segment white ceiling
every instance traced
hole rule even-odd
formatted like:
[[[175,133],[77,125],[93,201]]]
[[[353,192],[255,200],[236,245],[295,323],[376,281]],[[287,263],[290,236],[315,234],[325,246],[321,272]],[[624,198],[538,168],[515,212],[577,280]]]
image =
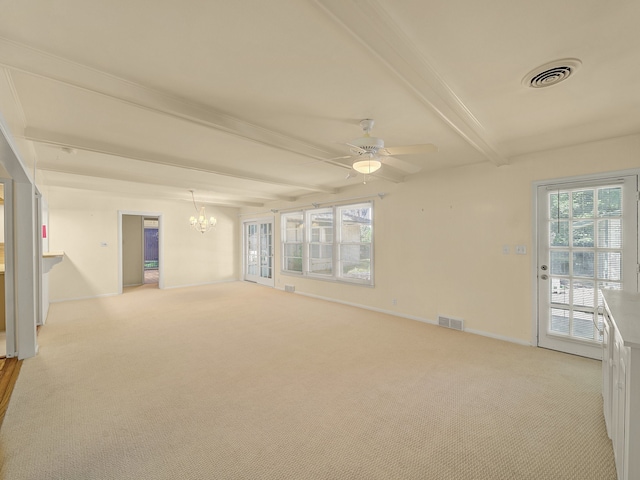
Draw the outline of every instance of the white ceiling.
[[[522,154],[640,132],[640,4],[637,0],[491,1],[449,0],[281,0],[201,1],[135,0],[126,2],[101,0],[0,1],[0,108],[30,169],[37,163],[39,183],[188,200],[192,188],[201,200],[228,206],[260,206],[274,200],[291,200],[317,192],[337,192],[363,178],[345,178],[350,171],[349,160],[330,160],[350,153],[345,143],[361,135],[359,119],[375,118],[374,136],[383,137],[388,146],[433,143],[440,147],[437,153],[401,157],[422,169],[417,174],[481,162],[502,165]],[[539,65],[562,58],[578,58],[583,66],[567,81],[544,89],[526,88],[521,82],[524,75]],[[385,165],[376,177],[379,182],[401,182],[408,172]]]

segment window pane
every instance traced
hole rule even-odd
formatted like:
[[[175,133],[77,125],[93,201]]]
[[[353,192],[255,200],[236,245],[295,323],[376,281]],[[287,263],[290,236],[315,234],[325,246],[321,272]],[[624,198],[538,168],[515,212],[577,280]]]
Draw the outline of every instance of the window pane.
[[[341,243],[371,243],[371,207],[367,205],[360,208],[345,208],[341,209]]]
[[[594,252],[573,252],[573,275],[581,277],[594,277]]]
[[[333,244],[334,238],[333,233],[334,229],[333,224],[333,210],[327,209],[317,209],[308,212],[310,233],[310,239],[308,264],[308,272],[314,274],[329,275],[333,275]]]
[[[309,213],[309,218],[311,233],[310,242],[333,243],[333,210],[322,210],[324,211],[313,212]]]
[[[550,273],[554,275],[569,275],[569,252],[563,251],[550,251],[551,264]]]
[[[333,260],[333,249],[332,245],[310,244],[309,263],[310,263],[309,268],[310,273],[331,275],[333,272],[332,264]]]
[[[552,303],[569,305],[570,301],[570,297],[569,280],[565,279],[551,278],[550,286],[551,290],[551,299]]]
[[[554,193],[550,193],[550,218],[554,219],[563,218],[569,218],[569,192],[556,192]]]
[[[578,281],[573,281],[573,303],[575,306],[594,307],[595,295],[595,283],[590,281]]]
[[[569,311],[562,309],[551,309],[551,319],[550,328],[552,332],[556,333],[565,334],[569,334]]]
[[[292,258],[288,257],[286,258],[285,259],[285,270],[297,272],[302,272],[302,258]]]
[[[621,280],[621,252],[598,252],[598,277],[602,279],[611,280]]]
[[[284,247],[284,254],[285,256],[294,257],[302,257],[302,244],[285,244]]]
[[[594,217],[594,190],[580,190],[572,192],[572,213],[574,218],[585,218]]]
[[[573,330],[572,334],[576,337],[588,339],[594,339],[594,335],[595,327],[593,321],[593,313],[574,311],[573,314]]]
[[[598,216],[602,217],[619,216],[622,214],[622,187],[614,187],[612,188],[602,188],[598,190]]]
[[[621,219],[607,219],[598,221],[598,248],[622,248],[622,223]]]
[[[340,254],[341,272],[343,277],[360,279],[365,280],[370,280],[371,276],[370,265],[370,246],[366,245],[340,245]]]
[[[288,214],[282,215],[283,233],[284,233],[283,237],[285,242],[303,242],[303,235],[304,231],[303,226],[303,213],[299,212],[299,213]]]
[[[365,225],[361,224],[360,227],[360,241],[363,243],[371,243],[372,228],[370,224],[369,225]]]
[[[550,246],[569,246],[569,221],[551,221],[550,224]]]
[[[572,239],[574,247],[594,247],[594,223],[592,220],[582,221],[575,221],[573,224],[573,237]]]

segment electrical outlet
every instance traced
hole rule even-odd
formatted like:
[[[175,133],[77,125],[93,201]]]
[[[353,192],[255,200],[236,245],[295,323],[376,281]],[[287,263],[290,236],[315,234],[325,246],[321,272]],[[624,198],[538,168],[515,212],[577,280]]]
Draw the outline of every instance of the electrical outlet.
[[[398,299],[394,298],[392,300],[392,305],[395,305],[393,306],[397,305],[397,300]]]
[[[515,249],[515,253],[518,255],[526,255],[527,251],[526,246],[524,245],[516,245]]]
[[[503,245],[502,248],[502,254],[506,255],[510,254],[510,246],[508,245]]]

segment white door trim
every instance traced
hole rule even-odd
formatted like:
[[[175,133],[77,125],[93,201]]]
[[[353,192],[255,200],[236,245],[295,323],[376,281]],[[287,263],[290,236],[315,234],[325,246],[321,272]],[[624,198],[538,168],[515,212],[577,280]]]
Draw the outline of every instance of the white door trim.
[[[538,242],[539,234],[538,227],[539,223],[538,212],[538,190],[540,186],[555,185],[564,185],[573,184],[577,186],[581,183],[586,183],[592,181],[600,181],[604,179],[614,179],[621,177],[632,175],[636,175],[640,177],[640,169],[629,169],[623,170],[582,175],[542,180],[532,182],[531,191],[531,208],[532,228],[531,245],[533,246],[531,258],[531,267],[530,271],[531,287],[532,310],[531,319],[531,343],[534,347],[539,345],[538,332],[538,321],[539,317],[538,298],[538,255],[539,247]],[[638,253],[639,257],[636,261],[640,261],[640,250]],[[636,226],[640,229],[640,224]]]
[[[10,179],[1,179],[0,181],[4,186],[4,204],[5,210],[4,214],[5,230],[5,306],[6,332],[6,355],[8,359],[17,356],[16,327],[16,323],[15,302],[11,300],[15,298],[14,265],[14,226],[13,222],[14,216],[13,208],[14,204],[13,199],[13,181]]]

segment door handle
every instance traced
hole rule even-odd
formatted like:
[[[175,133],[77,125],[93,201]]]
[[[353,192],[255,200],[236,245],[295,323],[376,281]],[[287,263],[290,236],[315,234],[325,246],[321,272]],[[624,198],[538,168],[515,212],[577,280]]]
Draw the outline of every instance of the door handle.
[[[548,279],[548,275],[544,274],[539,277],[543,280],[547,280]]]

